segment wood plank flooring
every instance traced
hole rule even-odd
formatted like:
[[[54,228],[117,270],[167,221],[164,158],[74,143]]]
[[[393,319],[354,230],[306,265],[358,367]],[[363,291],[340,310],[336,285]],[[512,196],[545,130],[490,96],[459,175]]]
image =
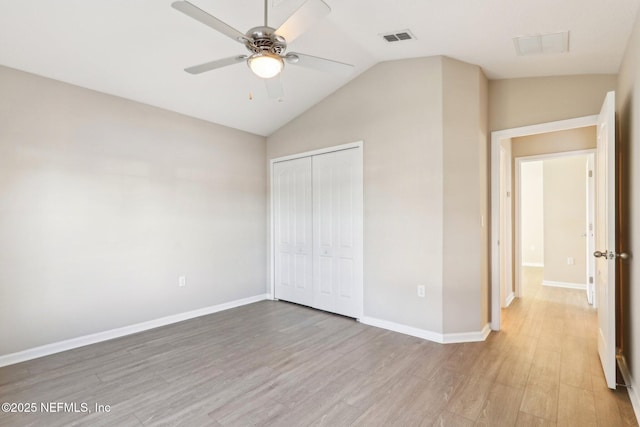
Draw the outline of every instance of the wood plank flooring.
[[[486,342],[442,345],[364,325],[342,317],[282,302],[266,301],[0,369],[0,402],[37,403],[37,413],[0,413],[0,425],[5,426],[130,426],[153,425],[215,426],[569,426],[637,426],[626,390],[610,391],[606,387],[597,356],[595,313],[586,303],[583,291],[541,287],[539,270],[528,269],[524,296],[503,312],[503,331],[491,334]],[[40,402],[86,404],[91,413],[69,412],[43,413]],[[95,412],[95,404],[111,406],[109,412]]]

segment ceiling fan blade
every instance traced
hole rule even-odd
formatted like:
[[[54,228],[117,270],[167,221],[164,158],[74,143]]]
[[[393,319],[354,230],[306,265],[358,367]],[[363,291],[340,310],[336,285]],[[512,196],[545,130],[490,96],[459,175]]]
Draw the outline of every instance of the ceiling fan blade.
[[[291,64],[313,69],[335,73],[346,74],[350,73],[354,67],[353,65],[327,59],[298,53],[291,52],[284,56],[286,61]]]
[[[248,57],[245,55],[240,55],[238,56],[230,57],[212,61],[194,66],[186,68],[185,71],[191,74],[198,74],[220,68],[237,63],[245,61]]]
[[[175,1],[170,5],[175,9],[180,11],[190,17],[202,23],[239,42],[244,43],[247,38],[244,34],[220,20],[187,1]]]
[[[281,79],[280,78],[280,74],[274,77],[269,79],[264,79],[267,91],[269,98],[274,99],[278,99],[278,100],[282,99],[284,95],[284,91]]]
[[[321,0],[307,0],[276,30],[276,34],[285,38],[285,40],[289,43],[306,31],[315,23],[328,14],[331,10],[329,6]]]

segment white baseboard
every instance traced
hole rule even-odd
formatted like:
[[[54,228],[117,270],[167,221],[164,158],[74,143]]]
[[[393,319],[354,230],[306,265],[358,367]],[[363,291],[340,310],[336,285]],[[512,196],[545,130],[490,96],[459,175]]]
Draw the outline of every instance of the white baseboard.
[[[555,287],[584,290],[586,291],[587,285],[585,284],[566,282],[553,281],[543,280],[542,285],[546,286]]]
[[[627,385],[627,391],[636,417],[636,421],[640,422],[640,397],[636,391],[637,389],[635,382],[629,371],[628,366],[626,360],[624,356],[619,353],[616,358],[618,363],[619,368],[626,385]]]
[[[476,342],[485,340],[491,331],[489,324],[486,324],[482,330],[478,332],[455,333],[449,334],[443,334],[406,325],[366,316],[362,316],[359,320],[361,323],[372,326],[416,337],[443,344],[450,343]]]
[[[486,340],[491,331],[490,325],[491,324],[487,323],[480,332],[456,333],[444,334],[444,343],[455,343],[474,342],[478,342]]]
[[[513,301],[515,299],[515,295],[512,291],[506,298],[505,303],[505,308],[510,306],[510,305]]]
[[[544,266],[544,264],[542,263],[536,263],[526,262],[522,262],[521,265],[523,267],[536,267],[543,268]]]
[[[267,295],[264,294],[255,296],[181,313],[123,327],[97,333],[74,338],[4,355],[0,355],[0,367],[10,365],[80,347],[105,341],[163,326],[222,311],[260,301],[267,299]]]

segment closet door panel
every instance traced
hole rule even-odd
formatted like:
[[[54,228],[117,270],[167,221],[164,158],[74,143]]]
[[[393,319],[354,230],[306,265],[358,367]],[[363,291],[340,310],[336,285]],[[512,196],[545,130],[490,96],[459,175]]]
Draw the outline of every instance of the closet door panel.
[[[311,306],[313,301],[312,278],[312,181],[311,158],[301,158],[293,160],[275,163],[273,169],[274,215],[275,298]]]
[[[361,263],[360,257],[358,217],[356,213],[362,210],[362,182],[357,150],[351,149],[313,156],[313,189],[314,235],[313,256],[314,278],[314,307],[353,317],[359,317],[362,298],[361,291],[361,275],[358,267]]]

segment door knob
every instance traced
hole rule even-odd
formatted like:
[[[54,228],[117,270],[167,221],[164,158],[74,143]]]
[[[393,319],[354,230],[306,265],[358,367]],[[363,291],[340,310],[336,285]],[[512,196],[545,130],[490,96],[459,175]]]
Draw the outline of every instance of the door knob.
[[[617,257],[618,258],[625,260],[629,259],[629,255],[628,254],[623,252],[621,253],[615,253],[611,251],[595,251],[593,255],[597,258],[613,259]]]

